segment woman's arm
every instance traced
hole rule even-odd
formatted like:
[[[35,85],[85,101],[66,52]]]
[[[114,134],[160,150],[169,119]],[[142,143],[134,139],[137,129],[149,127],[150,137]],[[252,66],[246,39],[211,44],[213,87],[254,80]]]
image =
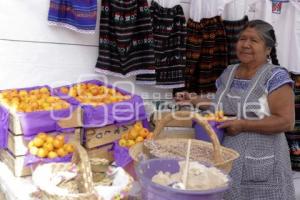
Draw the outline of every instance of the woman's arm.
[[[271,115],[259,120],[235,120],[224,122],[224,124],[219,126],[222,128],[226,128],[228,133],[233,135],[237,134],[241,132],[258,132],[264,134],[274,134],[293,130],[294,126],[295,118],[295,114],[294,95],[291,86],[287,84],[285,84],[268,95],[267,99],[271,114]]]

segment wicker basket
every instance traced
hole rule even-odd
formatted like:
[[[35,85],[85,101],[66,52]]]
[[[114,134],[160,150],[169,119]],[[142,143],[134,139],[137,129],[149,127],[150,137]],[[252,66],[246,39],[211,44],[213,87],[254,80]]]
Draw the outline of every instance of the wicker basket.
[[[176,118],[183,119],[188,119],[196,121],[200,125],[201,125],[211,139],[212,143],[210,143],[200,140],[192,139],[190,159],[196,161],[204,163],[210,164],[222,170],[227,173],[231,171],[233,161],[239,157],[239,153],[229,148],[221,146],[219,141],[214,131],[205,118],[201,117],[198,113],[187,111],[179,111],[172,113],[170,113],[163,118],[157,125],[154,131],[154,141],[148,140],[143,143],[139,143],[133,146],[129,149],[129,153],[135,162],[136,163],[144,159],[147,159],[155,157],[166,158],[184,158],[186,154],[187,149],[187,145],[188,139],[178,138],[166,138],[166,136],[160,135],[161,131],[168,123]]]
[[[38,170],[34,176],[33,174],[33,180],[40,190],[40,198],[44,200],[97,200],[102,199],[95,194],[91,168],[89,160],[87,153],[83,147],[79,143],[75,142],[70,142],[75,146],[75,151],[73,154],[72,161],[73,165],[75,163],[79,168],[79,172],[76,178],[76,183],[80,193],[73,193],[63,194],[57,190],[49,189],[45,184],[41,184],[42,178],[42,172],[49,173],[54,173],[58,171],[67,171],[71,164],[69,163],[52,163],[38,166],[36,170]]]

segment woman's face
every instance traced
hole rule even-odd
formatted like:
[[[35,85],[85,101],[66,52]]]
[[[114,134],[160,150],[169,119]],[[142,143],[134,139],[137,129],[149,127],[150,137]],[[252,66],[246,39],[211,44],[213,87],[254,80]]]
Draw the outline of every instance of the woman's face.
[[[265,63],[267,60],[267,56],[270,52],[270,48],[266,47],[264,40],[260,37],[255,28],[246,28],[241,34],[236,47],[237,52],[237,56],[241,63],[245,64],[249,66],[258,66]]]

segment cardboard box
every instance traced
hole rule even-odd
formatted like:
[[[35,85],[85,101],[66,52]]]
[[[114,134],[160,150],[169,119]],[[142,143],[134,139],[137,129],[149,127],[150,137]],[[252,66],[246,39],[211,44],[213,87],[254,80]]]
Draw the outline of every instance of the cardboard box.
[[[113,143],[111,143],[98,147],[91,149],[87,149],[87,151],[89,158],[103,158],[109,160],[110,162],[114,161],[113,150],[112,152]]]
[[[16,157],[14,156],[6,150],[1,150],[0,153],[0,158],[8,167],[13,173],[16,177],[30,176],[32,174],[32,170],[31,167],[24,166],[25,160],[25,156],[20,156]]]
[[[8,148],[10,152],[12,152],[14,156],[22,156],[26,154],[28,150],[27,146],[29,142],[30,141],[25,140],[23,135],[14,135],[13,133],[9,132],[8,143],[7,148]],[[74,132],[66,133],[57,133],[59,132],[47,133],[50,135],[62,134],[62,135],[70,137],[69,138],[69,140],[75,140],[79,141],[80,139],[80,128],[76,128]]]
[[[125,131],[129,130],[133,125],[134,124],[131,124],[127,125],[118,126],[114,125],[111,125],[99,128],[83,128],[81,133],[81,137],[83,142],[83,146],[87,148],[87,149],[91,149],[97,147],[110,143],[111,143],[121,138],[121,134]]]

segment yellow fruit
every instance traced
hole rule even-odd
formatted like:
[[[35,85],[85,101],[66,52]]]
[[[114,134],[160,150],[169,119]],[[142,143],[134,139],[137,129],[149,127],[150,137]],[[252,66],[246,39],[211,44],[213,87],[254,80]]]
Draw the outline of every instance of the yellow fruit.
[[[145,139],[141,136],[138,136],[135,141],[136,143],[141,142]]]
[[[60,92],[64,94],[68,94],[69,93],[69,89],[66,87],[61,87],[60,90]]]
[[[135,141],[133,140],[128,140],[126,146],[129,147],[133,146],[135,143]]]
[[[45,133],[40,133],[35,137],[37,137],[43,140],[44,141],[46,141],[47,137],[47,134]]]
[[[33,141],[30,141],[27,146],[28,148],[29,150],[30,148],[35,146]]]
[[[145,128],[143,128],[139,131],[139,135],[144,138],[146,138],[148,136],[149,132],[149,130]]]
[[[138,122],[134,124],[133,128],[138,132],[143,128],[143,126],[141,122]]]
[[[60,148],[56,150],[56,152],[59,157],[63,157],[67,155],[67,152],[62,148]]]
[[[35,155],[37,155],[39,150],[37,147],[33,146],[29,148],[29,150],[30,154]]]
[[[139,134],[135,129],[132,129],[130,130],[128,135],[129,139],[135,140]]]
[[[120,139],[119,141],[119,145],[122,147],[126,147],[127,143],[125,139]]]
[[[71,144],[65,144],[64,147],[63,147],[67,154],[68,153],[73,153],[74,151],[74,146]]]
[[[34,146],[39,147],[43,146],[44,142],[45,141],[40,138],[36,137],[35,137],[33,141]]]
[[[121,138],[125,140],[126,140],[130,139],[128,137],[128,132],[124,132],[123,134],[122,132]]]
[[[48,150],[49,152],[54,150],[54,147],[52,143],[44,143],[43,148]]]
[[[153,139],[153,135],[154,136],[152,132],[151,132],[147,135],[146,139]]]
[[[54,137],[49,135],[48,135],[46,139],[46,143],[51,143],[52,144],[54,140]]]
[[[39,148],[41,149],[38,149],[37,156],[43,158],[47,157],[48,153],[49,152],[45,149],[43,148]]]
[[[48,158],[53,159],[53,158],[57,158],[58,156],[58,154],[56,152],[52,151],[51,150],[48,154]]]
[[[62,140],[55,138],[53,141],[53,146],[58,149],[62,147],[63,147],[64,143]]]
[[[44,87],[43,87],[39,89],[39,92],[44,94],[49,93],[49,92],[48,88]]]
[[[64,135],[58,135],[54,138],[60,140],[64,142],[65,142],[65,140]]]

